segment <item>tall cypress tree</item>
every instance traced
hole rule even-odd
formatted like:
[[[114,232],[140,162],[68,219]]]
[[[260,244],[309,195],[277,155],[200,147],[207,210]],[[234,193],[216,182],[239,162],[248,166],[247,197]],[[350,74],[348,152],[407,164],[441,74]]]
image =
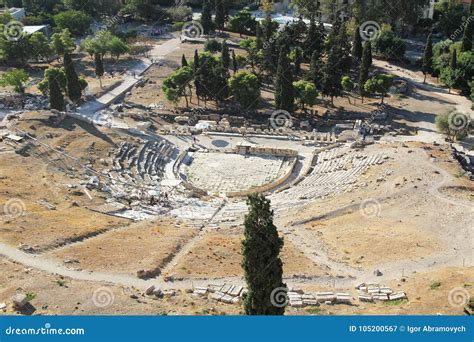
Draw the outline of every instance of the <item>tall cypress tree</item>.
[[[275,92],[275,98],[276,108],[285,110],[291,113],[294,109],[294,99],[293,76],[293,71],[288,58],[288,52],[286,47],[282,46],[280,50],[277,73],[276,77]]]
[[[181,66],[183,67],[188,66],[188,63],[186,58],[184,54],[182,56],[181,62]]]
[[[225,70],[228,70],[230,66],[230,53],[229,48],[226,42],[224,41],[222,44],[222,49],[221,56],[222,64]]]
[[[259,50],[263,49],[264,46],[263,41],[263,37],[262,28],[260,24],[260,23],[257,22],[256,27],[256,49]]]
[[[235,52],[235,50],[232,50],[232,63],[234,75],[237,73],[238,69],[238,64]]]
[[[104,74],[104,70],[103,61],[101,56],[99,53],[95,53],[94,55],[95,67],[95,72],[98,78],[99,78],[100,86],[102,89],[102,83],[101,78]]]
[[[364,93],[364,85],[368,79],[369,75],[369,72],[371,64],[371,46],[370,41],[366,41],[364,45],[359,76],[359,84],[361,96],[363,97]]]
[[[264,195],[260,194],[253,194],[248,197],[247,204],[249,207],[249,211],[245,218],[244,240],[242,242],[242,252],[243,258],[242,265],[248,289],[248,291],[244,298],[244,310],[247,315],[284,315],[285,307],[281,305],[274,305],[277,301],[275,297],[280,290],[280,294],[286,296],[287,286],[282,282],[283,269],[283,265],[279,255],[284,243],[282,238],[278,237],[278,232],[276,227],[273,223],[273,212],[270,206],[270,201],[266,199]]]
[[[457,69],[458,65],[457,60],[457,50],[455,49],[454,48],[451,54],[450,64],[450,68],[453,70]]]
[[[426,83],[427,73],[432,73],[433,69],[433,50],[432,37],[432,33],[430,33],[427,39],[427,40],[424,51],[423,60],[422,70],[424,75],[424,79],[423,83]]]
[[[51,68],[47,70],[47,76],[49,91],[50,108],[53,109],[60,110],[60,111],[64,110],[65,105],[64,98],[61,88],[59,80],[61,77],[60,73],[63,72],[57,68]],[[61,76],[64,77],[64,75]]]
[[[474,21],[470,19],[472,19],[474,2],[469,6],[467,15],[466,26],[465,25],[462,41],[461,52],[469,52],[473,49],[472,38],[473,33]]]
[[[362,39],[360,35],[359,27],[357,27],[354,32],[353,44],[352,49],[352,55],[360,61],[362,57],[363,50]]]
[[[77,102],[81,99],[82,95],[82,90],[80,82],[74,67],[74,65],[69,53],[65,52],[64,55],[64,66],[66,78],[67,92],[68,96],[73,102]]]
[[[210,6],[209,0],[206,0],[203,4],[201,17],[200,22],[203,29],[203,33],[207,35],[213,28],[211,4]]]
[[[323,75],[322,80],[322,93],[327,96],[331,97],[331,103],[334,104],[334,97],[338,97],[342,95],[342,69],[340,63],[340,52],[336,48],[332,48],[329,52],[327,59],[322,71]]]
[[[194,75],[194,82],[196,95],[198,99],[198,105],[199,103],[201,98],[203,94],[202,95],[201,77],[200,62],[198,52],[196,48],[194,55],[193,71]]]
[[[215,7],[216,11],[215,20],[215,24],[216,28],[222,31],[224,29],[225,23],[227,19],[227,7],[226,0],[215,0]]]
[[[311,60],[309,75],[310,80],[311,80],[318,89],[321,89],[322,72],[322,63],[321,56],[319,52],[315,50],[312,55]]]

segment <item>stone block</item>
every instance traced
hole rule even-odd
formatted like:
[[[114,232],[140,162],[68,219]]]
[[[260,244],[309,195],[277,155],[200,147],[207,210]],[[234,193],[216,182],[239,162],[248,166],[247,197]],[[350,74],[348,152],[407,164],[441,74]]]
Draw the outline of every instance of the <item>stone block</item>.
[[[13,303],[14,307],[20,309],[27,305],[29,301],[26,295],[27,294],[15,294],[11,299]]]
[[[224,293],[220,292],[213,292],[215,293],[211,293],[208,298],[214,300],[218,301],[219,300],[225,295]]]

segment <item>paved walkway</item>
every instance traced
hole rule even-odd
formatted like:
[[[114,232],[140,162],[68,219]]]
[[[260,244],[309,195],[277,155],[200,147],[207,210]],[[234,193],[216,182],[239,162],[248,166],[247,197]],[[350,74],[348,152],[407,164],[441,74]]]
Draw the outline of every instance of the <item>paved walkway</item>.
[[[121,84],[106,93],[99,98],[87,102],[78,108],[77,113],[78,116],[92,122],[95,120],[94,115],[97,112],[107,107],[117,99],[131,89],[135,84],[141,80],[144,72],[153,65],[151,61],[155,61],[164,58],[179,47],[180,42],[179,38],[173,38],[160,45],[155,45],[150,54],[150,58],[137,61],[134,66],[127,70],[127,75]]]

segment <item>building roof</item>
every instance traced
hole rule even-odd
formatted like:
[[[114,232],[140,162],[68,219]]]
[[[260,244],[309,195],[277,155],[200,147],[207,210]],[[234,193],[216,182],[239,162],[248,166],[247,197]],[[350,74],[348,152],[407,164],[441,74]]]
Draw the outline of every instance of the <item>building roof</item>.
[[[24,26],[23,29],[27,34],[32,34],[36,32],[38,32],[48,27],[46,26],[48,25],[34,25],[30,26]]]

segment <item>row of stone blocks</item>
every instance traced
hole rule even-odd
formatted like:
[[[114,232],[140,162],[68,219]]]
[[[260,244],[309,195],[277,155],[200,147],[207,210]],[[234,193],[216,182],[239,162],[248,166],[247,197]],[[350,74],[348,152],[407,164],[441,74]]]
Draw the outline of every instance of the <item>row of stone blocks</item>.
[[[247,291],[243,286],[228,284],[218,285],[212,284],[207,287],[194,287],[193,295],[205,297],[207,296],[207,298],[229,304],[236,304],[240,302],[241,298]]]
[[[363,302],[386,301],[390,301],[407,299],[406,293],[401,291],[399,292],[395,292],[390,288],[386,286],[380,286],[373,284],[362,284],[356,287],[358,291],[358,296],[359,300]]]

